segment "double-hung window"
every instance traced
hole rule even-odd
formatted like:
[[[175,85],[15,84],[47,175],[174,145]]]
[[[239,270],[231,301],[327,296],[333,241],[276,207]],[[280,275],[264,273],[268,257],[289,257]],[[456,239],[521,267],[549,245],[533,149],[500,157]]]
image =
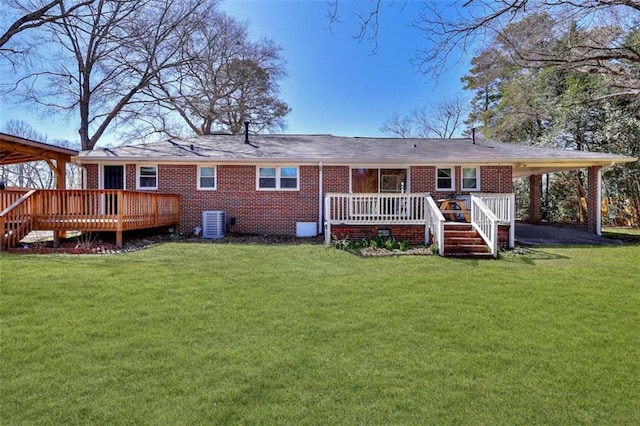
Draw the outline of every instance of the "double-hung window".
[[[257,188],[260,190],[298,190],[299,186],[299,168],[295,166],[270,166],[266,167],[257,167]]]
[[[441,191],[450,191],[455,189],[454,184],[455,179],[453,167],[440,167],[436,169],[436,190]]]
[[[216,166],[198,166],[198,190],[216,190]]]
[[[157,189],[158,185],[158,169],[156,165],[151,166],[147,165],[139,165],[137,168],[137,189],[147,190],[153,190]]]
[[[461,182],[462,190],[480,190],[480,177],[479,168],[472,167],[470,168],[462,168],[462,178]]]

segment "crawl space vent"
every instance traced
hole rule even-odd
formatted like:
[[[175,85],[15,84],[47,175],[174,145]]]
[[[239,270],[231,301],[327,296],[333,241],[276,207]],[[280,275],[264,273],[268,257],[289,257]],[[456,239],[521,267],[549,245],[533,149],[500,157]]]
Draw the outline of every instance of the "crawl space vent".
[[[224,237],[225,232],[226,216],[224,211],[203,211],[203,216],[202,237],[206,239],[219,239]]]

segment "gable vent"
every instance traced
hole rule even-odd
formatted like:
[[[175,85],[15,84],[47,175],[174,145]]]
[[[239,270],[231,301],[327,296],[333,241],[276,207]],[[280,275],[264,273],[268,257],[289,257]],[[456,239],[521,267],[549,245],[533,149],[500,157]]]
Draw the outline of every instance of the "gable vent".
[[[202,237],[206,239],[219,239],[224,237],[225,231],[226,219],[226,215],[224,211],[203,211],[203,216]]]

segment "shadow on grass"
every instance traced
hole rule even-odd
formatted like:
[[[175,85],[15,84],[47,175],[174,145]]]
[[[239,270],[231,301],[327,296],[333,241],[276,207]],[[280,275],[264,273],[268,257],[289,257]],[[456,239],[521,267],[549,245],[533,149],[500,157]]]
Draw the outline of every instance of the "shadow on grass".
[[[624,230],[618,230],[614,231],[603,231],[602,234],[603,237],[610,239],[615,242],[623,244],[640,244],[640,234],[637,230],[625,232]]]
[[[566,248],[566,246],[545,246],[544,248],[527,246],[518,246],[512,250],[506,251],[500,253],[500,260],[513,263],[519,263],[531,265],[536,265],[536,261],[545,260],[556,260],[569,259],[569,257],[561,254],[549,252],[544,250],[546,248],[559,248],[563,247]]]

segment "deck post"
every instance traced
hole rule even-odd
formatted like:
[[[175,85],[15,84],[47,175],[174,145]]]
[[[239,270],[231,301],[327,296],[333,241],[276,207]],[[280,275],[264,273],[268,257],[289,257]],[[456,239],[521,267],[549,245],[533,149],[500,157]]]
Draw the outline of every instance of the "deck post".
[[[66,190],[66,169],[67,161],[61,159],[57,159],[56,162],[55,172],[56,174],[56,189],[61,190]],[[54,246],[58,248],[61,238],[66,238],[67,234],[66,230],[58,230],[53,233],[54,242]]]
[[[121,248],[123,244],[123,211],[126,207],[124,198],[124,194],[122,190],[117,190],[117,200],[118,210],[117,214],[116,235],[116,247]]]
[[[153,221],[154,227],[157,227],[158,225],[158,198],[159,197],[156,196],[152,197],[152,205],[153,217]]]
[[[4,245],[6,229],[5,231],[5,220],[4,216],[0,216],[0,251],[2,251],[5,249]]]

